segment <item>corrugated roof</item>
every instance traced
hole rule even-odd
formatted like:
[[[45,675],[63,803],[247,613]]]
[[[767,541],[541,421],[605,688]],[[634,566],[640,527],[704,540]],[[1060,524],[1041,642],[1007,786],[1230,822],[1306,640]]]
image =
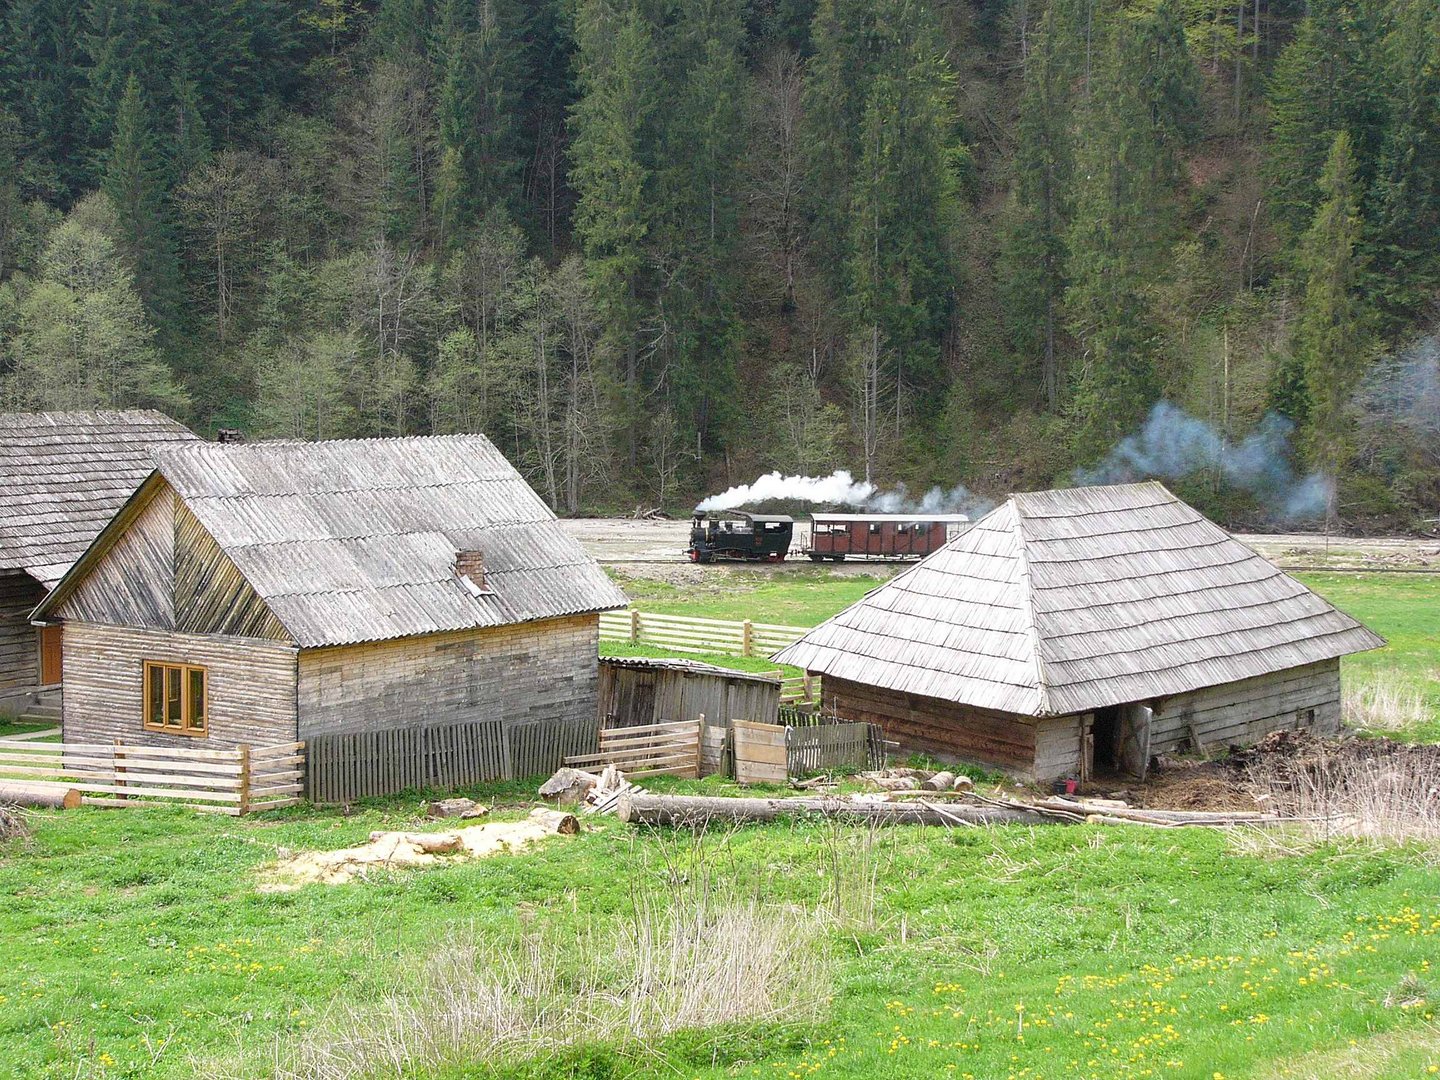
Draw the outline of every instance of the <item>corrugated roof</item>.
[[[0,570],[23,570],[48,587],[53,587],[154,468],[150,448],[198,439],[190,430],[162,413],[146,410],[19,413],[0,414]]]
[[[600,656],[600,665],[619,669],[676,671],[687,674],[714,676],[732,680],[757,682],[778,685],[778,673],[773,675],[735,670],[687,658],[667,658]]]
[[[1061,715],[1217,685],[1377,647],[1385,642],[1199,514],[1156,482],[1016,494],[939,550],[775,655],[774,660],[844,679],[995,710],[1032,716]]]
[[[159,471],[302,647],[317,647],[508,624],[623,607],[628,601],[519,474],[483,435],[461,435],[310,443],[199,444],[157,451]],[[482,552],[487,591],[476,596],[455,575],[455,556],[461,550]]]

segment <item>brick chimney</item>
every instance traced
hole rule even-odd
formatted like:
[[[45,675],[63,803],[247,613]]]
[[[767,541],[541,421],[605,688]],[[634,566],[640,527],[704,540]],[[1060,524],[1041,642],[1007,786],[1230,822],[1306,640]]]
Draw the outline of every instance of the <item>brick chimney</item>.
[[[474,595],[491,592],[486,581],[484,561],[482,552],[478,550],[458,550],[455,557],[455,573]]]

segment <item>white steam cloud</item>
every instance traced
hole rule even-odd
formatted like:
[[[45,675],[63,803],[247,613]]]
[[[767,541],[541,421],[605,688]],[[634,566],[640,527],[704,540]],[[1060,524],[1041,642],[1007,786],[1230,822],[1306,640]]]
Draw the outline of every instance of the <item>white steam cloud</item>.
[[[987,510],[992,504],[972,493],[961,484],[951,488],[933,487],[922,495],[912,497],[903,482],[884,492],[868,481],[857,481],[848,470],[838,470],[826,477],[786,476],[777,471],[760,476],[754,482],[733,487],[723,493],[706,498],[696,508],[699,512],[722,511],[774,500],[809,502],[824,505],[840,505],[874,513],[905,514],[935,514],[966,513],[974,516]]]
[[[1122,439],[1098,466],[1075,471],[1074,480],[1077,484],[1114,484],[1150,479],[1179,479],[1204,471],[1215,471],[1227,484],[1255,495],[1277,521],[1323,517],[1333,492],[1333,480],[1319,473],[1298,476],[1291,464],[1289,440],[1294,424],[1276,413],[1267,413],[1252,433],[1238,443],[1227,442],[1217,430],[1169,402],[1156,403],[1140,432]]]
[[[1423,338],[1399,353],[1379,359],[1370,370],[1356,396],[1363,424],[1405,430],[1428,445],[1440,447],[1440,339],[1432,335]]]

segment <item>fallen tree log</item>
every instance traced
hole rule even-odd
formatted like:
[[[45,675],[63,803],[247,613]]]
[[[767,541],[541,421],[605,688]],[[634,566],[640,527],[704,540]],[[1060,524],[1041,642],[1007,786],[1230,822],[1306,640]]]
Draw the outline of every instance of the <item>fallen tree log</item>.
[[[11,804],[29,807],[74,809],[80,807],[82,797],[79,789],[65,788],[52,784],[30,783],[19,781],[0,781],[0,804]]]
[[[1052,824],[1057,819],[1019,807],[966,806],[949,803],[942,807],[919,802],[859,802],[833,797],[774,798],[665,795],[637,792],[621,796],[617,817],[626,823],[691,827],[714,823],[764,823],[797,816],[818,815],[881,825],[912,824],[949,827],[1000,824]]]

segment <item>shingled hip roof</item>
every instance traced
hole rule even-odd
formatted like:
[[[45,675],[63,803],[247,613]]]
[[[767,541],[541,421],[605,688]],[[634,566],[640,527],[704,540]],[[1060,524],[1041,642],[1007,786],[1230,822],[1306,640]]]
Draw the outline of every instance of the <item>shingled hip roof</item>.
[[[158,470],[301,647],[316,647],[509,624],[623,607],[628,600],[577,542],[561,529],[553,513],[484,435],[460,435],[309,443],[202,444],[157,452]],[[485,590],[467,589],[456,575],[456,555],[465,550],[483,554]]]
[[[773,657],[776,661],[852,681],[1003,712],[1034,716],[1062,715],[1222,684],[1379,647],[1384,641],[1219,528],[1156,482],[1016,494],[939,551],[872,592]]]
[[[198,440],[190,430],[162,413],[145,410],[122,411],[50,412],[0,414],[0,570],[22,570],[52,588],[153,470],[152,447]]]

